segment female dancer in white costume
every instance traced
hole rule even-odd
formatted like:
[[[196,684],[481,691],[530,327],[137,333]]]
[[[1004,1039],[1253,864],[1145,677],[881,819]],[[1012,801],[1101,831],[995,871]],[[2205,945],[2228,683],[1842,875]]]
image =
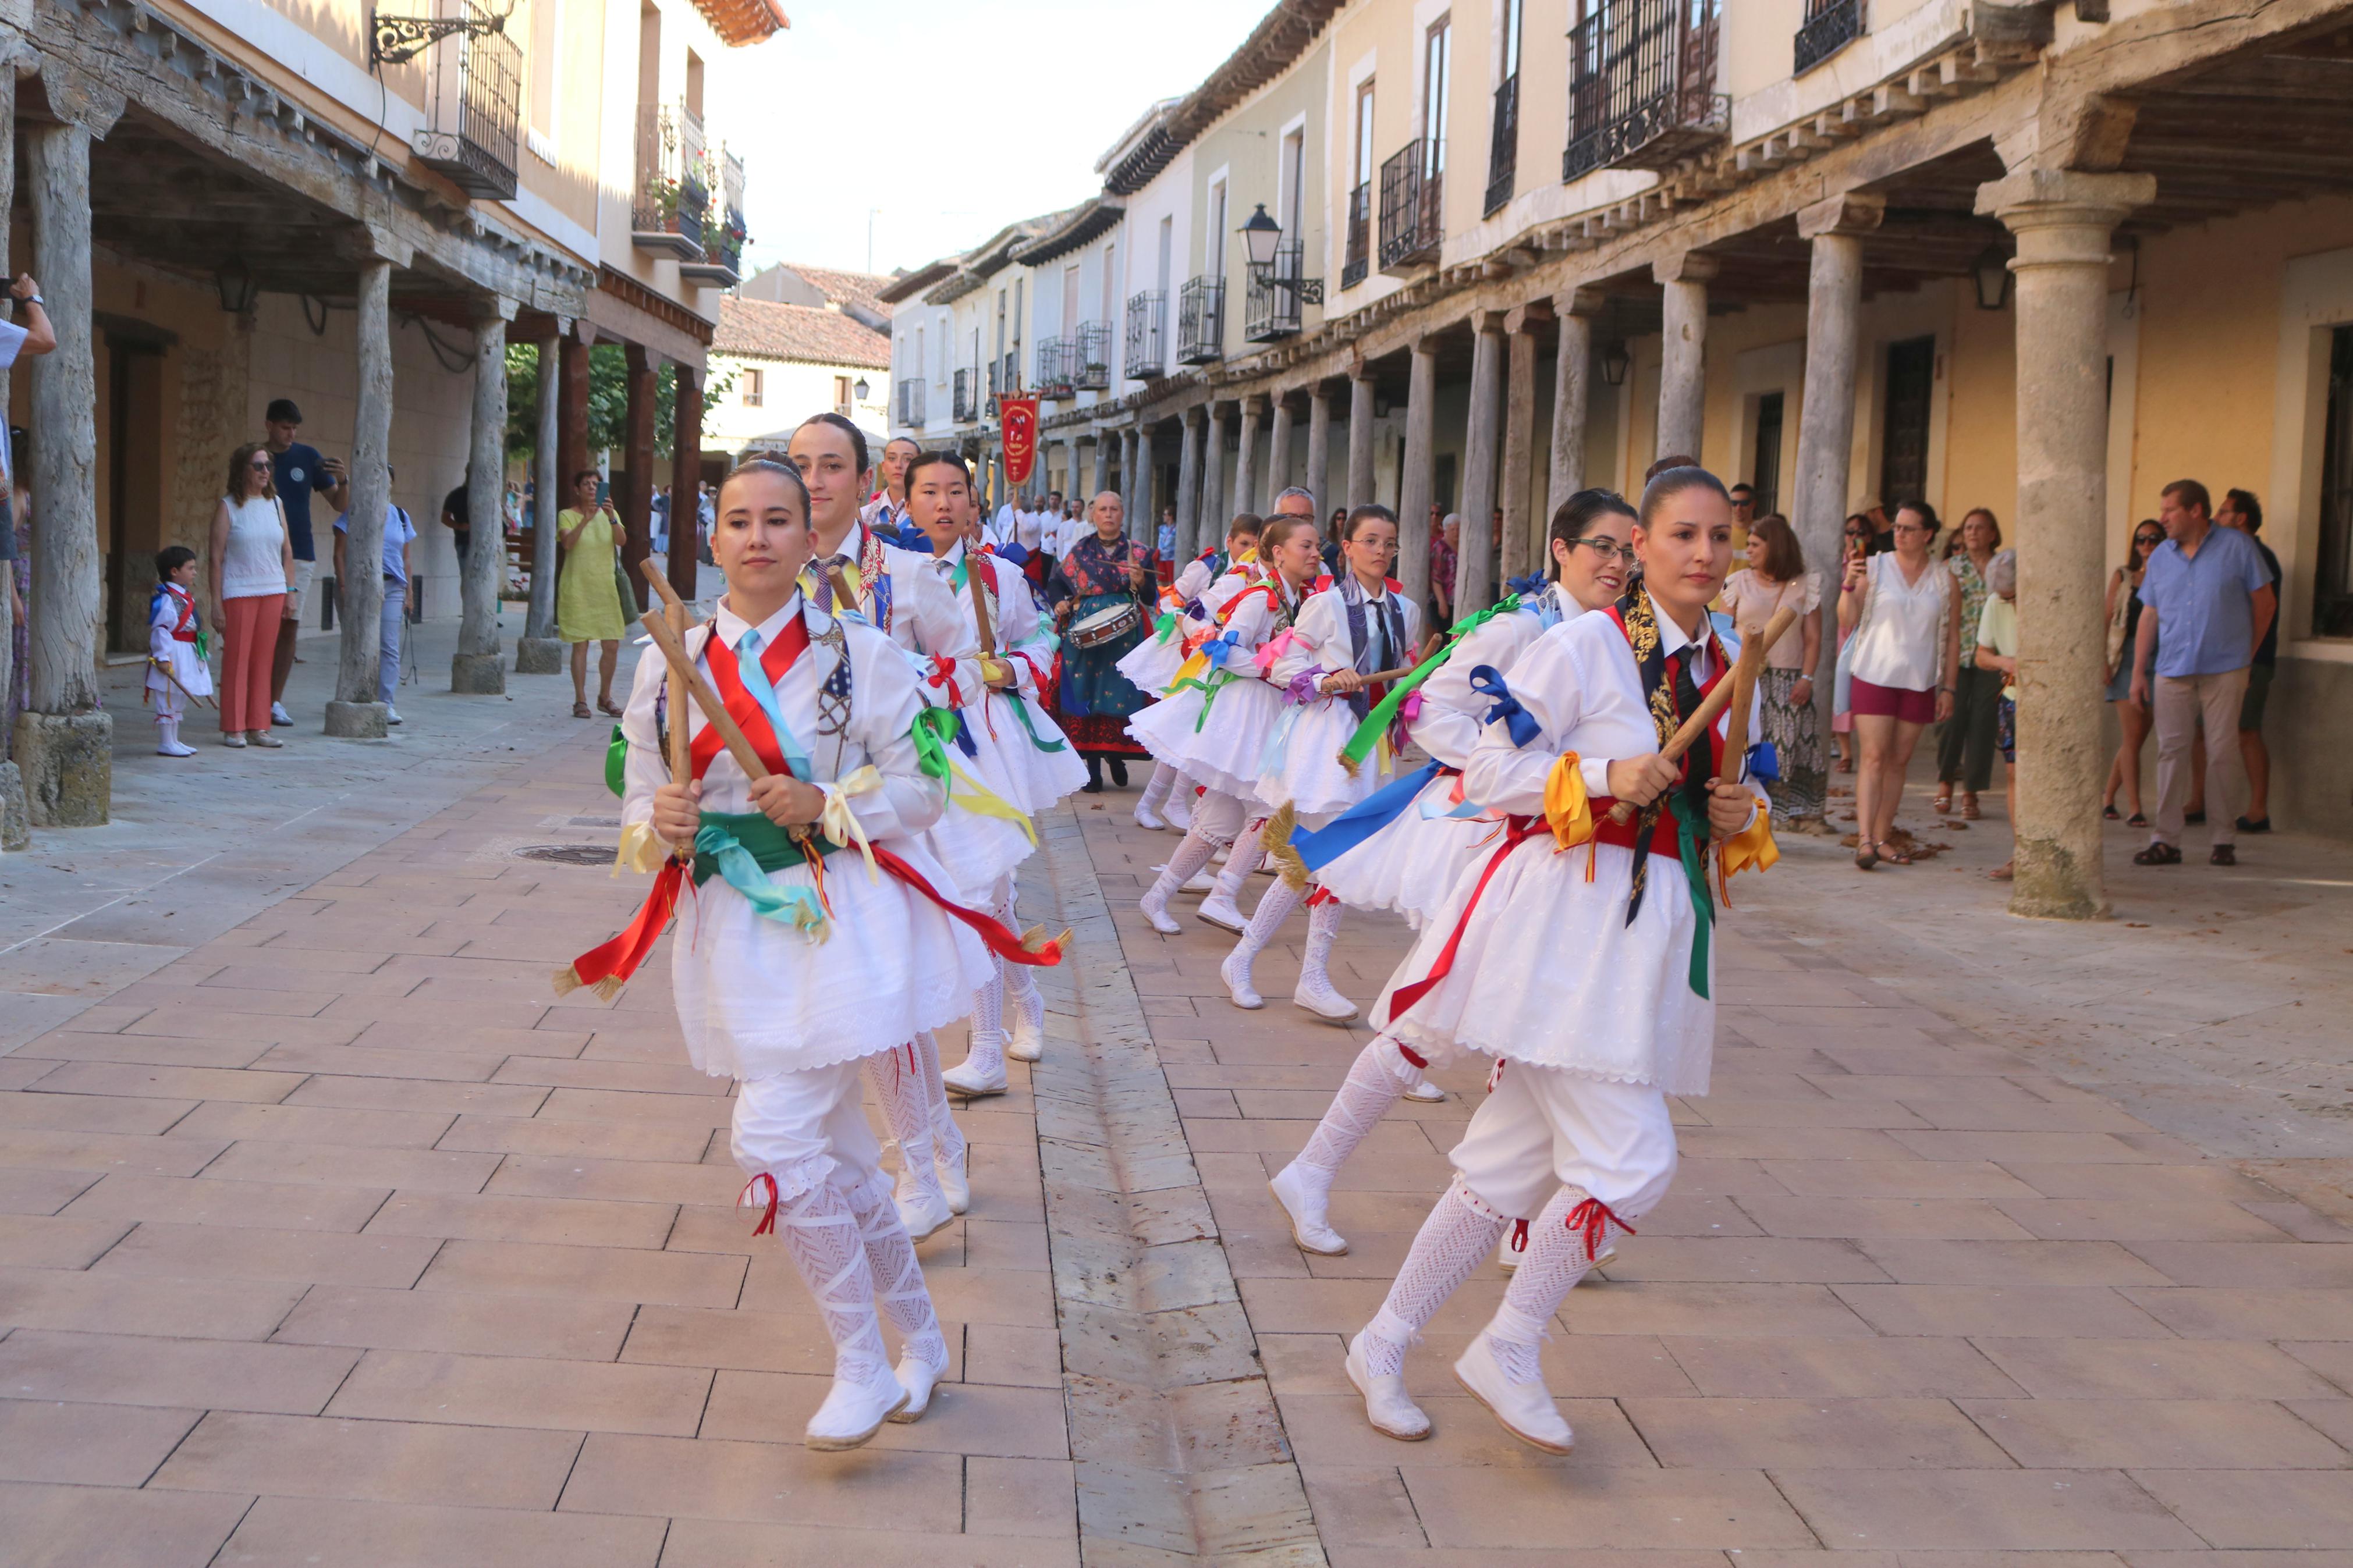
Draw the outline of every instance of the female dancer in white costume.
[[[1170,898],[1222,847],[1231,847],[1227,869],[1237,884],[1257,859],[1257,834],[1265,822],[1257,800],[1260,761],[1285,705],[1260,654],[1294,622],[1306,590],[1321,571],[1313,519],[1278,518],[1266,521],[1259,552],[1267,575],[1242,589],[1219,612],[1219,630],[1196,652],[1169,696],[1129,719],[1129,732],[1156,756],[1198,782],[1206,791],[1192,815],[1192,826],[1139,905],[1156,931],[1174,935],[1183,928],[1167,913]]]
[[[1506,832],[1497,811],[1452,816],[1482,803],[1466,801],[1462,771],[1497,700],[1477,688],[1508,678],[1524,651],[1561,621],[1617,602],[1630,572],[1634,510],[1614,492],[1592,489],[1572,496],[1556,512],[1550,531],[1553,581],[1461,637],[1419,691],[1422,700],[1410,733],[1440,768],[1413,803],[1370,838],[1315,868],[1324,887],[1346,905],[1399,910],[1419,931],[1442,906],[1463,873],[1482,862]],[[1328,1223],[1329,1194],[1339,1169],[1395,1102],[1421,1085],[1430,1060],[1385,1032],[1366,1046],[1302,1152],[1270,1183],[1302,1250],[1326,1256],[1345,1255],[1348,1243]]]
[[[1273,647],[1268,677],[1283,692],[1287,707],[1261,759],[1256,798],[1272,822],[1267,830],[1280,870],[1219,972],[1236,1005],[1253,1010],[1264,1005],[1253,984],[1253,961],[1291,912],[1304,900],[1309,906],[1308,938],[1293,1003],[1319,1018],[1345,1024],[1359,1011],[1329,981],[1328,960],[1342,916],[1342,903],[1313,884],[1308,869],[1288,847],[1293,826],[1317,829],[1377,789],[1394,770],[1395,755],[1385,739],[1364,766],[1347,767],[1340,752],[1387,687],[1366,682],[1372,673],[1412,666],[1420,643],[1421,612],[1387,576],[1397,552],[1397,519],[1386,507],[1366,504],[1350,513],[1344,547],[1345,575],[1315,591],[1303,605],[1295,625]]]
[[[1242,514],[1229,525],[1224,547],[1187,563],[1161,597],[1162,615],[1150,637],[1121,659],[1117,667],[1140,690],[1163,697],[1194,647],[1215,630],[1215,612],[1247,583],[1254,568],[1261,521],[1255,514]],[[1157,763],[1134,812],[1137,824],[1152,831],[1188,829],[1196,785],[1166,763]]]
[[[1423,1225],[1378,1313],[1349,1343],[1345,1365],[1377,1429],[1407,1440],[1427,1436],[1430,1423],[1404,1391],[1406,1350],[1515,1218],[1532,1226],[1528,1250],[1493,1318],[1455,1364],[1456,1378],[1516,1437],[1552,1453],[1574,1442],[1541,1377],[1538,1344],[1568,1292],[1614,1231],[1624,1233],[1666,1193],[1677,1159],[1667,1096],[1705,1093],[1715,1020],[1707,858],[1723,844],[1725,873],[1773,858],[1763,795],[1746,781],[1716,782],[1722,723],[1676,763],[1660,749],[1729,665],[1707,612],[1731,562],[1732,504],[1718,479],[1688,467],[1660,474],[1647,489],[1634,541],[1644,575],[1617,605],[1546,631],[1514,667],[1507,701],[1475,745],[1465,773],[1472,796],[1509,813],[1507,839],[1426,928],[1380,1002],[1375,1017],[1418,1052],[1462,1047],[1504,1058],[1497,1080],[1451,1154],[1456,1177]],[[1640,807],[1622,826],[1607,815],[1619,799]],[[1534,721],[1535,734],[1512,734],[1514,715]]]

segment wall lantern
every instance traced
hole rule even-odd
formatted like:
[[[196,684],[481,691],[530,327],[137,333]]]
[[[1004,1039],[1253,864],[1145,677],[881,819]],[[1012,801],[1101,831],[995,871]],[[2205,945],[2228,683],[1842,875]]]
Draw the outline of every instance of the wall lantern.
[[[252,311],[260,290],[252,271],[240,254],[233,254],[216,274],[215,279],[222,308],[227,312],[241,315]]]
[[[2007,304],[2013,279],[2006,256],[2000,245],[1989,245],[1972,264],[1971,272],[1978,307],[1988,311],[1999,311]]]
[[[1240,231],[1244,238],[1249,263],[1252,268],[1264,268],[1272,266],[1276,248],[1282,232],[1279,224],[1267,213],[1264,204],[1257,204],[1254,214]]]
[[[861,402],[868,400],[871,390],[869,383],[862,375],[854,384],[852,389],[855,398]]]
[[[1602,354],[1602,368],[1606,383],[1612,386],[1623,385],[1631,363],[1630,356],[1623,343],[1612,343]]]

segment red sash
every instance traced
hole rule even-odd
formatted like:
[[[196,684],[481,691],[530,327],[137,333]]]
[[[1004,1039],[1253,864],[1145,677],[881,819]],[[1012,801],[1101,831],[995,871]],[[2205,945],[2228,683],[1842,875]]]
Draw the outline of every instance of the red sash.
[[[770,772],[792,776],[765,711],[743,683],[736,660],[709,658],[707,638],[703,658],[725,710],[752,743],[754,751]],[[762,654],[759,663],[774,688],[809,645],[809,638],[803,617],[797,615]],[[724,744],[716,729],[707,724],[691,739],[692,776],[699,781]]]

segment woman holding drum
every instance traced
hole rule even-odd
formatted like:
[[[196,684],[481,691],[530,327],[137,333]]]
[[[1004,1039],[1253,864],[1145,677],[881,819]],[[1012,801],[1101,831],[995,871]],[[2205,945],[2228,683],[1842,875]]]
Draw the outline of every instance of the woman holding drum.
[[[1149,754],[1127,734],[1127,719],[1154,700],[1118,669],[1118,664],[1151,630],[1147,609],[1157,595],[1156,556],[1150,547],[1123,535],[1124,510],[1118,494],[1107,490],[1095,497],[1089,513],[1094,532],[1080,540],[1060,561],[1049,579],[1048,590],[1064,633],[1055,707],[1062,730],[1084,759],[1089,777],[1084,792],[1101,793],[1104,761],[1108,760],[1114,785],[1127,786],[1125,759]]]

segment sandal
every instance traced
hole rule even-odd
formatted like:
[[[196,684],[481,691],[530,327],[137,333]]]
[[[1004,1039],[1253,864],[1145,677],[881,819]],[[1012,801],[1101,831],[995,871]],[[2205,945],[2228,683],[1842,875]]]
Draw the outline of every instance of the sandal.
[[[623,716],[624,710],[613,702],[609,697],[600,697],[597,705],[599,710],[607,716],[618,718]]]
[[[1913,862],[1907,852],[1886,841],[1881,841],[1878,846],[1879,858],[1885,863],[1896,866],[1910,866]]]
[[[1975,793],[1964,793],[1961,816],[1964,820],[1979,820],[1981,816],[1978,797]]]
[[[2182,858],[2179,847],[2161,842],[2153,842],[2132,858],[2134,864],[2146,867],[2168,866],[2180,865]]]
[[[1989,879],[2002,882],[2012,881],[2014,876],[2013,862],[2008,861],[1987,873]]]
[[[573,707],[573,716],[578,719],[588,719],[592,717],[592,711],[587,702],[584,700],[575,701]]]
[[[1855,858],[1855,865],[1859,870],[1871,871],[1877,866],[1879,858],[1875,848],[1868,839],[1859,839]]]
[[[2149,824],[2145,813],[2136,810],[2126,820],[2127,826],[2136,828],[2146,828]]]
[[[1947,814],[1951,810],[1953,795],[1953,785],[1947,782],[1940,784],[1934,800],[1934,809],[1938,815]]]
[[[2112,800],[2111,801],[2103,805],[2103,820],[2113,821],[2120,820],[2120,815]]]

